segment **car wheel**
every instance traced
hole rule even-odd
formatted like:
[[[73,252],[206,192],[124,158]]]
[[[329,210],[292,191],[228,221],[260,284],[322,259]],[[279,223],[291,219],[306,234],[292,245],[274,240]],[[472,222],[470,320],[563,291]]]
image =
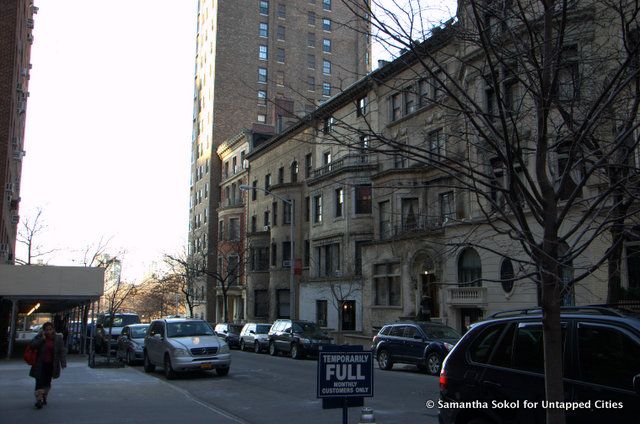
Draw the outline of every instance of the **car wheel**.
[[[255,341],[254,345],[254,349],[253,349],[255,353],[260,353],[261,350],[260,345],[258,341]]]
[[[377,357],[379,368],[385,370],[390,370],[393,366],[393,362],[392,362],[388,353],[386,350],[382,350],[378,353]]]
[[[150,361],[146,352],[145,350],[144,355],[144,370],[146,373],[150,373],[154,371],[155,369],[155,365],[153,365]]]
[[[216,374],[219,376],[225,376],[229,374],[230,368],[228,367],[224,368],[216,368]]]
[[[442,358],[436,353],[431,353],[426,360],[426,364],[427,372],[431,375],[439,375],[441,369],[442,363]]]
[[[298,360],[303,358],[303,353],[302,353],[298,344],[293,344],[291,347],[291,358],[294,359]]]
[[[277,354],[277,350],[274,342],[270,342],[269,345],[269,354],[272,356],[276,356]]]
[[[167,379],[167,380],[171,380],[176,378],[176,374],[172,367],[169,355],[167,354],[165,355],[164,364],[164,372]]]
[[[241,351],[245,351],[246,349],[245,341],[243,339],[240,344],[240,349]]]

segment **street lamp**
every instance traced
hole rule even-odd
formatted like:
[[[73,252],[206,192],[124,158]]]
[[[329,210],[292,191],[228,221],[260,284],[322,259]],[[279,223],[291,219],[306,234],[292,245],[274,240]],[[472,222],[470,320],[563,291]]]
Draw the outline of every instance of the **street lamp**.
[[[259,190],[271,195],[289,205],[290,209],[290,287],[290,319],[296,319],[296,300],[295,277],[295,271],[294,267],[295,261],[294,236],[295,232],[294,221],[294,207],[293,200],[282,197],[264,188],[242,184],[238,188],[244,191]]]

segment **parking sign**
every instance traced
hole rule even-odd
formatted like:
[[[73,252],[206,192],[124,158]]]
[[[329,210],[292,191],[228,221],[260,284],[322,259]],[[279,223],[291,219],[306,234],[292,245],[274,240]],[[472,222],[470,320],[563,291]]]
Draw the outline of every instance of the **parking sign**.
[[[345,349],[345,347],[336,347],[329,351],[323,350],[319,352],[318,365],[318,375],[317,398],[369,397],[373,397],[373,359],[372,352],[365,352],[361,350]]]

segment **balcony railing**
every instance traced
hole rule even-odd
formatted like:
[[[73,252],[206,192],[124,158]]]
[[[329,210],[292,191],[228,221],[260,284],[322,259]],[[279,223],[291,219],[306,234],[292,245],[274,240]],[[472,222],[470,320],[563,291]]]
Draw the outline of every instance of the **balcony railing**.
[[[434,231],[438,231],[442,230],[444,220],[438,216],[420,216],[415,218],[415,220],[410,220],[404,219],[405,222],[399,225],[393,225],[388,221],[381,223],[380,230],[380,239],[387,239],[404,235]]]
[[[482,305],[487,303],[486,287],[450,287],[446,289],[447,293],[447,303],[452,306],[469,306]]]
[[[344,168],[361,166],[372,165],[377,165],[377,159],[375,156],[367,154],[360,155],[350,155],[344,156],[313,171],[313,178],[318,178],[344,169]]]
[[[231,198],[219,202],[218,205],[219,208],[232,207],[237,207],[244,206],[244,200],[241,198]]]

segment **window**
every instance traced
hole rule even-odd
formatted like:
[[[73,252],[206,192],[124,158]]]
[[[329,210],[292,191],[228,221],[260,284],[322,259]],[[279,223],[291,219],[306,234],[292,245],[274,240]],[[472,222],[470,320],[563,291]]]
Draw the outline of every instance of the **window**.
[[[251,266],[252,270],[257,271],[267,271],[269,267],[269,248],[265,246],[263,247],[258,247],[252,248],[252,257]]]
[[[254,290],[254,317],[267,317],[269,308],[268,305],[268,290]]]
[[[402,198],[401,201],[402,227],[403,231],[408,231],[413,230],[419,227],[419,213],[418,198]]]
[[[290,167],[291,172],[291,176],[290,178],[292,183],[293,183],[297,182],[298,172],[298,165],[297,161],[293,161]]]
[[[374,305],[379,306],[401,306],[400,263],[387,263],[385,264],[378,264],[374,266],[374,274],[373,278],[374,282]]]
[[[267,80],[268,72],[266,68],[261,67],[259,68],[258,69],[258,81],[261,83],[267,83]]]
[[[307,56],[308,62],[307,60],[307,65],[309,69],[315,69],[315,55],[313,54],[308,54]]]
[[[315,25],[316,20],[316,16],[315,12],[311,11],[309,11],[308,14],[308,24],[311,25]]]
[[[567,101],[578,100],[580,92],[578,46],[564,46],[561,53],[561,64],[557,72],[556,83],[553,89],[556,98],[560,101]]]
[[[252,183],[251,197],[252,201],[255,201],[257,198],[257,191],[258,181],[256,180],[255,179]]]
[[[500,275],[501,284],[502,288],[505,293],[509,293],[513,290],[515,274],[511,260],[506,257],[501,264]]]
[[[610,326],[582,323],[578,323],[578,348],[580,371],[580,380],[586,381],[598,384],[633,391],[633,375],[638,375],[640,371],[638,360],[640,353],[640,344],[628,335]]]
[[[272,210],[273,218],[272,225],[275,226],[277,225],[278,219],[278,203],[276,202],[272,202]]]
[[[283,268],[290,268],[291,264],[291,242],[289,241],[286,241],[282,242],[282,249]],[[288,263],[284,262],[288,260]]]
[[[310,263],[310,244],[309,240],[304,240],[303,262],[303,267],[308,267]]]
[[[278,3],[277,14],[279,19],[280,18],[286,18],[286,4],[280,3]]]
[[[323,82],[323,96],[330,96],[331,94],[331,87],[330,83],[326,82]]]
[[[315,196],[314,197],[314,207],[313,222],[316,223],[321,223],[322,221],[322,214],[323,210],[322,199],[322,195],[317,195]]]
[[[259,45],[259,59],[263,60],[267,60],[268,58],[268,47],[265,45]]]
[[[240,239],[240,223],[238,218],[230,218],[229,221],[229,240],[235,241]]]
[[[330,19],[328,18],[323,18],[322,20],[323,26],[323,30],[326,31],[331,31],[332,25],[332,23]]]
[[[219,221],[218,234],[218,240],[224,240],[224,221],[222,220]]]
[[[444,140],[444,136],[442,128],[435,130],[428,133],[427,141],[429,150],[430,159],[435,161],[442,160],[446,156],[445,151]]]
[[[361,241],[355,241],[354,264],[354,274],[357,275],[362,275],[362,269],[363,265],[362,260],[362,249],[365,243],[367,243],[370,241],[365,241],[359,240]]]
[[[329,165],[332,161],[331,152],[324,152],[323,155],[323,165]],[[329,123],[325,128],[325,132],[327,133],[331,131],[331,126]],[[329,122],[329,120],[326,121]]]
[[[466,248],[459,257],[458,262],[458,272],[459,286],[464,287],[482,287],[482,275],[481,260],[479,255],[475,249],[471,248]]]
[[[280,167],[278,170],[278,184],[283,184],[284,182],[284,167]]]
[[[257,216],[253,215],[251,218],[251,232],[253,233],[257,232]]]
[[[424,78],[418,81],[418,86],[419,106],[417,107],[423,107],[427,105],[430,98],[429,94],[430,90],[428,79]]]
[[[330,75],[331,73],[331,62],[327,60],[323,60],[323,74],[326,75]]]
[[[267,15],[268,15],[269,11],[269,2],[266,0],[262,0],[259,2],[260,14]]]
[[[355,214],[370,214],[372,210],[372,205],[371,201],[372,197],[371,186],[370,184],[365,184],[361,185],[356,185],[355,190]]]
[[[494,119],[497,111],[496,108],[496,97],[495,90],[493,86],[493,82],[492,77],[489,75],[485,77],[485,111],[489,119]]]
[[[259,24],[259,36],[262,37],[268,37],[268,23],[264,23],[262,22],[260,23]]]
[[[315,79],[313,76],[309,76],[307,77],[308,89],[310,91],[315,91]]]
[[[310,220],[311,207],[310,205],[311,203],[310,198],[311,197],[307,196],[305,198],[305,222],[309,222]]]
[[[472,362],[485,364],[489,362],[489,358],[495,344],[505,328],[505,324],[499,324],[497,325],[491,325],[484,329],[471,345],[469,349],[469,356]]]
[[[273,266],[275,267],[277,263],[277,245],[276,243],[272,243],[271,246],[271,266]]]
[[[264,211],[263,221],[265,227],[269,227],[270,225],[270,211],[266,210],[268,211]]]
[[[316,324],[320,327],[327,327],[327,320],[328,304],[327,300],[316,300]]]
[[[330,53],[331,51],[331,40],[329,39],[324,38],[323,41],[323,51],[327,53]]]
[[[335,190],[335,217],[341,217],[343,216],[344,204],[344,192],[343,188],[339,188]]]
[[[266,174],[265,177],[264,189],[268,191],[271,186],[272,182],[271,181],[271,174]]]
[[[340,268],[340,243],[333,243],[325,245],[316,248],[316,253],[318,268],[317,276],[322,277],[341,276]]]
[[[305,178],[310,178],[313,168],[312,158],[312,154],[310,153],[306,155],[305,156]]]
[[[379,225],[380,239],[386,239],[392,235],[391,219],[390,210],[390,201],[385,201],[378,203],[379,215]]]
[[[415,99],[414,93],[409,90],[405,90],[403,93],[404,105],[404,114],[407,115],[412,113],[415,112],[416,108]]]
[[[329,11],[331,10],[332,3],[331,0],[323,0],[323,9]]]
[[[227,266],[227,282],[229,286],[234,286],[238,284],[239,270],[239,259],[237,255],[232,255],[228,257]]]
[[[277,297],[277,318],[290,318],[290,296],[289,289],[278,289],[276,293]]]
[[[308,33],[307,42],[307,46],[310,47],[315,47],[315,33]]]
[[[286,224],[290,224],[292,218],[291,203],[283,201],[283,225]]]
[[[276,38],[279,40],[285,40],[285,27],[279,25],[277,28]]]
[[[267,104],[267,92],[263,90],[259,90],[258,93],[258,105],[261,106],[266,106]]]
[[[366,96],[357,100],[357,116],[365,116],[367,112],[368,104],[368,99]]]
[[[277,62],[284,63],[285,61],[285,49],[283,48],[277,48]]]
[[[455,218],[455,215],[453,201],[453,191],[442,193],[439,195],[440,211],[440,218],[442,223],[445,223],[454,218]]]
[[[392,95],[390,98],[390,119],[392,122],[397,120],[401,118],[401,112],[400,93],[399,93]]]

